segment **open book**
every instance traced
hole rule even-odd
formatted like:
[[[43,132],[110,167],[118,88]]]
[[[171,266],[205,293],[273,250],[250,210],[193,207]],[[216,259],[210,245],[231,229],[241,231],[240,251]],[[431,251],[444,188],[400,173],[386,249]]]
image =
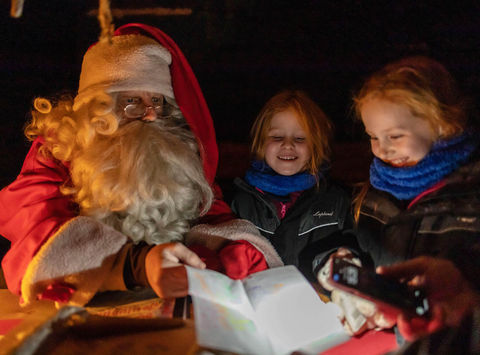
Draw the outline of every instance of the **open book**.
[[[267,270],[253,274],[243,280],[233,280],[218,272],[187,267],[189,283],[189,294],[192,295],[197,341],[201,346],[243,354],[287,354],[298,349],[305,353],[315,354],[349,339],[338,320],[339,308],[332,303],[323,303],[316,292],[295,266],[286,266]]]

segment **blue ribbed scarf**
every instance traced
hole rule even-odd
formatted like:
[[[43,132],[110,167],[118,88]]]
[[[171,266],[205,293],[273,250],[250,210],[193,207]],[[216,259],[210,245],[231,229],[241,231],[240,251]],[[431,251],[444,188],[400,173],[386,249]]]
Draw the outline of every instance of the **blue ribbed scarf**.
[[[472,134],[465,133],[450,140],[440,140],[434,143],[431,150],[420,162],[413,166],[407,167],[393,167],[384,163],[379,159],[375,157],[370,167],[370,183],[377,189],[388,192],[400,200],[410,200],[434,185],[449,174],[457,169],[460,165],[466,161],[477,146],[475,139]]]
[[[245,179],[249,184],[258,188],[263,191],[271,193],[280,196],[285,196],[293,192],[305,190],[313,187],[316,183],[316,179],[314,175],[304,172],[289,176],[284,176],[277,173],[264,161],[255,160],[251,162],[251,167],[246,171]]]

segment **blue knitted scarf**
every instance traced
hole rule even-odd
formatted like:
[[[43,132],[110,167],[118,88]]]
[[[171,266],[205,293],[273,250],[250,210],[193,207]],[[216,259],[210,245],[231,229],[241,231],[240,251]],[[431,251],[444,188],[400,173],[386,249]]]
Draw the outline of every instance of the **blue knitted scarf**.
[[[416,165],[408,167],[393,167],[384,163],[379,159],[375,157],[370,167],[370,182],[377,189],[388,192],[400,200],[409,200],[415,197],[422,192],[431,187],[455,170],[466,161],[477,146],[475,139],[472,134],[465,133],[450,140],[440,140],[434,143],[429,153],[419,162]]]
[[[264,161],[255,160],[251,162],[251,167],[246,171],[245,179],[249,184],[258,188],[263,191],[271,193],[280,196],[285,196],[293,192],[305,190],[313,187],[316,183],[316,179],[314,175],[304,172],[289,176],[284,176],[277,173]]]

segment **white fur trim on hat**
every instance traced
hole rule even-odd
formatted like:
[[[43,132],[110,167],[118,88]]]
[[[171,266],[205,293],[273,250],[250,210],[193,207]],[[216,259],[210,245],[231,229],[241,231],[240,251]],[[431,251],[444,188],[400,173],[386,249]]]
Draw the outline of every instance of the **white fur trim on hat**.
[[[89,100],[100,90],[108,93],[122,91],[145,91],[159,93],[169,97],[174,98],[169,66],[172,60],[170,52],[153,39],[139,35],[123,35],[112,37],[112,42],[100,42],[91,47],[84,56],[80,76],[78,94],[75,100],[74,110]]]

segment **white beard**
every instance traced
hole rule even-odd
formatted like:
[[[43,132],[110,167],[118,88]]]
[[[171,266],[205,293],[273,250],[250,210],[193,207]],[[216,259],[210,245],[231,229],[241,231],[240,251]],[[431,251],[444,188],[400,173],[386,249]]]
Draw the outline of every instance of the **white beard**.
[[[74,198],[80,207],[80,213],[97,219],[115,228],[128,236],[135,242],[144,241],[150,244],[157,244],[172,241],[181,241],[191,222],[207,211],[211,204],[213,194],[204,174],[202,162],[198,153],[198,146],[191,132],[184,128],[162,121],[147,123],[140,121],[134,121],[118,128],[116,132],[109,136],[98,135],[90,146],[73,156],[71,164],[71,174],[75,193]]]

